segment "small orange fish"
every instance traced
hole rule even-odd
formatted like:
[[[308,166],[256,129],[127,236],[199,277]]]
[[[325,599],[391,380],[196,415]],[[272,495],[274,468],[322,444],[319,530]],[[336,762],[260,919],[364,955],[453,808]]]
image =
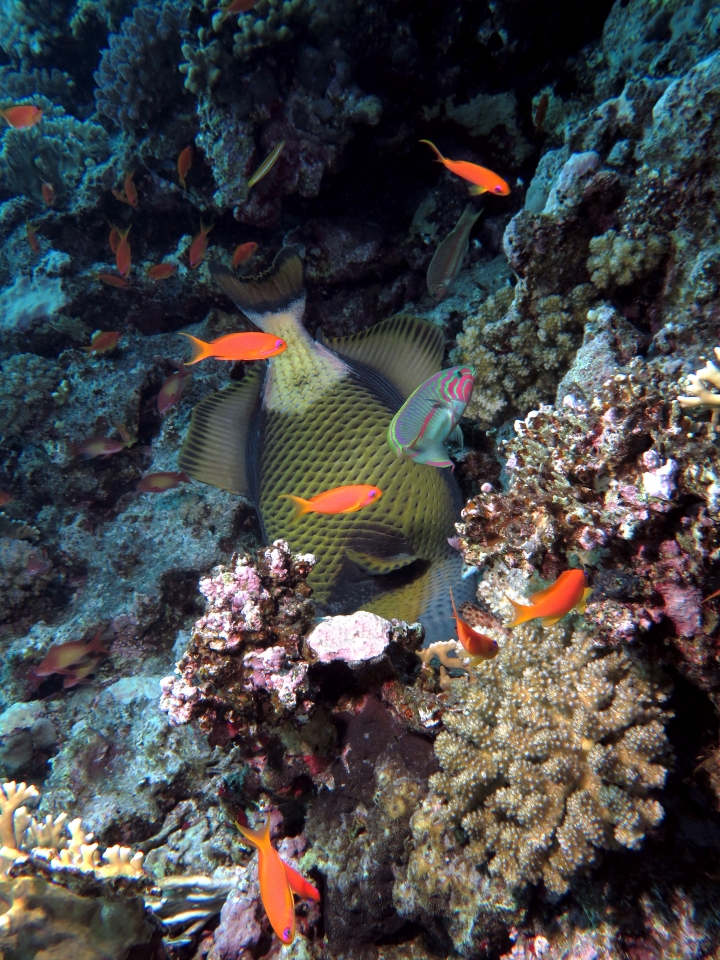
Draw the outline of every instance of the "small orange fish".
[[[85,662],[90,658],[97,659],[91,655],[108,656],[109,652],[99,641],[105,631],[106,627],[101,627],[89,642],[81,641],[69,641],[65,643],[51,646],[47,654],[39,666],[34,672],[39,677],[49,676],[55,673],[62,673],[67,671],[71,668]]]
[[[29,576],[38,576],[48,572],[52,566],[51,562],[41,554],[31,554],[28,558],[26,564],[26,571]]]
[[[543,92],[538,100],[533,117],[533,123],[536,133],[540,134],[543,133],[543,125],[546,117],[549,104],[549,96],[547,92]]]
[[[553,625],[575,608],[582,614],[585,609],[585,603],[592,590],[588,586],[587,579],[583,571],[578,569],[572,569],[562,573],[551,586],[530,596],[531,606],[520,604],[508,598],[515,611],[513,619],[508,625],[512,627],[539,617],[544,626]]]
[[[471,656],[479,659],[488,660],[493,658],[497,655],[499,648],[496,641],[472,628],[468,623],[459,617],[455,606],[452,588],[450,594],[459,642],[462,646]]]
[[[66,671],[58,671],[66,674],[63,684],[63,689],[69,689],[79,684],[89,680],[90,676],[96,672],[100,665],[102,657],[89,659],[85,662]]]
[[[702,603],[705,603],[719,596],[720,596],[720,589],[712,593],[707,597],[702,600]],[[1,506],[1,501],[0,504]]]
[[[179,180],[183,190],[186,190],[186,177],[192,165],[193,151],[192,146],[187,146],[180,153],[177,160],[177,169]]]
[[[164,381],[160,389],[157,400],[157,404],[158,412],[162,415],[169,409],[178,403],[181,398],[184,387],[184,381],[188,378],[192,376],[191,372],[186,370],[185,365],[181,362],[179,370],[174,373]]]
[[[331,515],[344,514],[356,512],[380,499],[382,492],[378,487],[364,484],[342,486],[325,491],[307,500],[294,495],[280,495],[280,498],[288,499],[292,501],[295,508],[294,520],[307,513],[317,513]]]
[[[86,459],[92,459],[98,457],[106,458],[131,446],[137,441],[137,437],[131,437],[125,429],[120,426],[119,431],[121,435],[120,440],[95,435],[79,444],[70,443],[69,448],[73,457],[82,457]]]
[[[90,346],[81,348],[90,355],[97,354],[108,353],[115,349],[120,337],[120,333],[116,331],[108,332],[96,331],[92,336]]]
[[[151,266],[147,271],[148,278],[156,281],[166,279],[173,275],[177,268],[175,264],[165,262]]]
[[[298,873],[283,861],[272,845],[270,837],[270,818],[258,831],[236,822],[236,826],[242,835],[258,852],[258,877],[262,902],[273,930],[284,944],[292,944],[295,934],[295,912],[293,890],[301,896],[316,900],[320,899],[319,892]]]
[[[247,12],[252,9],[253,9],[256,4],[257,0],[231,0],[230,4],[220,9],[227,13],[240,13]]]
[[[26,232],[27,240],[34,253],[40,253],[40,246],[37,237],[37,227],[33,226],[30,222],[26,220]]]
[[[232,268],[235,269],[241,264],[245,262],[252,257],[257,249],[258,245],[256,242],[248,242],[237,246],[234,252],[232,260]]]
[[[56,200],[55,191],[53,185],[47,182],[43,181],[41,183],[41,191],[45,204],[50,207],[54,207]]]
[[[8,492],[0,490],[0,507],[2,507],[13,500],[13,495]]]
[[[104,273],[95,274],[95,279],[96,279],[105,284],[118,288],[124,288],[129,286],[129,282],[123,278],[114,274]]]
[[[134,183],[133,177],[134,173],[130,173],[125,176],[122,190],[114,189],[112,191],[114,197],[119,201],[134,207],[138,206],[138,196],[137,189]]]
[[[189,250],[189,264],[192,269],[196,268],[202,261],[206,252],[208,243],[207,236],[212,229],[214,224],[206,226],[201,219],[200,224],[200,231],[194,238]]]
[[[118,245],[120,240],[120,235],[117,228],[114,224],[110,223],[111,229],[109,236],[109,244],[111,251],[114,255],[116,254]]]
[[[22,129],[32,127],[40,121],[43,115],[43,111],[34,105],[19,105],[0,110],[0,114],[10,126],[16,129]]]
[[[437,156],[438,161],[442,163],[452,173],[471,183],[470,194],[475,195],[489,192],[499,195],[508,195],[510,191],[509,184],[489,169],[467,161],[453,161],[445,158],[430,140],[422,140],[419,142],[427,144],[433,149]]]
[[[275,335],[259,332],[244,332],[224,335],[208,343],[201,340],[189,334],[180,332],[182,335],[191,341],[193,353],[187,365],[193,364],[207,358],[212,358],[228,361],[250,361],[264,359],[280,354],[287,348],[285,341]]]
[[[136,485],[137,490],[141,492],[158,493],[172,489],[185,482],[190,482],[191,478],[183,472],[158,472],[144,476]]]
[[[116,264],[118,271],[123,277],[127,277],[131,268],[131,249],[128,239],[128,235],[132,225],[129,225],[124,231],[116,227],[119,237],[116,253]]]

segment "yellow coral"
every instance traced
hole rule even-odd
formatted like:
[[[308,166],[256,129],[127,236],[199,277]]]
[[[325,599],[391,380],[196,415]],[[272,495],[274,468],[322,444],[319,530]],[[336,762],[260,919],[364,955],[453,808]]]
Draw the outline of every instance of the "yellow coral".
[[[593,284],[600,289],[627,286],[636,280],[648,275],[659,263],[667,247],[667,243],[664,238],[653,234],[645,237],[629,237],[610,229],[605,233],[591,239],[589,243],[590,255],[587,262],[587,268]]]
[[[687,377],[685,387],[690,396],[678,396],[678,401],[683,409],[690,409],[700,407],[708,407],[712,410],[711,423],[712,430],[719,430],[720,412],[720,393],[714,393],[704,387],[702,383],[708,383],[720,390],[720,369],[711,361],[707,361],[704,367]],[[720,347],[716,347],[714,351],[716,358],[720,361]]]

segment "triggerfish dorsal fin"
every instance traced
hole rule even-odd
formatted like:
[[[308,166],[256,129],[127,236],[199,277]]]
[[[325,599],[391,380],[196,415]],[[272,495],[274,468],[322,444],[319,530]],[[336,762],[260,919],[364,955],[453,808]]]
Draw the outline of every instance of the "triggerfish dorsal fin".
[[[299,321],[304,313],[305,299],[302,261],[294,247],[284,247],[277,255],[269,270],[253,278],[238,278],[226,267],[212,260],[209,265],[210,272],[220,288],[252,322],[264,329],[263,323],[265,316],[289,313]]]
[[[250,463],[252,454],[248,440],[252,431],[255,411],[259,401],[266,365],[260,364],[252,368],[243,380],[207,397],[194,408],[189,429],[178,460],[180,469],[196,480],[244,496],[252,496],[252,467]]]
[[[370,367],[391,382],[405,399],[411,395],[416,388],[440,369],[444,350],[444,336],[441,326],[410,315],[400,314],[349,337],[324,340],[327,346],[347,359],[357,361]]]

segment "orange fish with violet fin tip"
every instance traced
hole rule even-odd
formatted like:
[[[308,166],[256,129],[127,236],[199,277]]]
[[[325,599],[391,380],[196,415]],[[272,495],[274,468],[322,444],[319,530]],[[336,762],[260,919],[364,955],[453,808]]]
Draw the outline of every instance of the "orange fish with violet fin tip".
[[[78,444],[71,443],[69,447],[72,456],[87,459],[93,459],[99,457],[106,458],[131,446],[137,442],[137,437],[131,437],[125,428],[119,427],[118,429],[121,435],[121,440],[99,436],[94,436]]]
[[[200,225],[200,231],[193,239],[188,253],[190,267],[194,269],[199,266],[203,259],[207,250],[208,242],[207,236],[213,228],[214,224],[206,226],[201,218]]]
[[[0,116],[2,116],[10,126],[16,129],[23,129],[31,127],[38,123],[42,119],[43,111],[36,106],[32,105],[15,105],[0,111]]]
[[[186,177],[192,165],[193,151],[191,146],[186,146],[180,153],[177,160],[177,167],[178,177],[183,190],[186,190]]]
[[[238,245],[234,251],[231,264],[233,269],[235,269],[240,265],[250,259],[256,251],[258,246],[257,242],[252,241]]]
[[[556,623],[573,609],[583,614],[587,599],[592,591],[582,570],[573,569],[563,572],[551,586],[530,596],[530,605],[525,605],[508,598],[514,609],[514,616],[508,626],[512,627],[540,617],[543,626],[549,626]]]
[[[160,389],[157,400],[157,404],[158,412],[162,415],[170,408],[178,403],[181,398],[185,380],[193,375],[187,370],[182,362],[179,369],[164,381]]]
[[[291,500],[295,508],[294,520],[307,513],[314,513],[332,515],[354,513],[379,500],[382,496],[382,492],[377,486],[362,484],[342,486],[330,489],[308,499],[288,494],[281,494],[278,498]]]
[[[165,263],[156,264],[148,268],[147,273],[148,278],[155,281],[163,280],[168,278],[174,274],[177,268],[175,264],[164,262]]]
[[[90,345],[81,349],[90,355],[94,354],[98,355],[104,353],[108,353],[114,350],[118,343],[120,336],[118,331],[105,332],[101,331],[96,331],[92,336]]]
[[[167,491],[176,487],[185,482],[191,482],[191,478],[183,472],[162,471],[147,475],[140,480],[136,486],[137,490],[141,492],[152,493],[159,493]]]
[[[492,171],[477,164],[467,161],[455,161],[445,158],[430,140],[422,140],[418,142],[428,144],[435,152],[438,161],[442,163],[449,171],[467,181],[471,183],[470,194],[477,195],[487,192],[504,196],[510,194],[510,188],[506,181]]]
[[[237,829],[248,842],[258,850],[258,877],[262,902],[273,930],[284,944],[292,943],[295,936],[295,911],[293,891],[303,897],[319,901],[320,893],[296,871],[283,861],[272,845],[270,837],[270,819],[269,817],[258,831],[236,822]]]
[[[49,676],[55,673],[62,673],[85,662],[90,658],[94,659],[98,656],[108,656],[110,651],[103,647],[100,640],[106,628],[102,626],[90,641],[72,641],[51,646],[46,656],[34,672],[39,677]]]
[[[494,658],[500,650],[496,641],[474,629],[465,621],[459,617],[455,604],[452,589],[449,589],[459,642],[467,653],[476,660],[488,660]]]
[[[284,340],[276,335],[259,332],[244,332],[224,335],[210,342],[206,342],[189,334],[180,332],[182,335],[191,341],[193,353],[187,365],[193,364],[207,358],[212,358],[228,361],[249,361],[260,360],[275,356],[283,352],[287,346]]]

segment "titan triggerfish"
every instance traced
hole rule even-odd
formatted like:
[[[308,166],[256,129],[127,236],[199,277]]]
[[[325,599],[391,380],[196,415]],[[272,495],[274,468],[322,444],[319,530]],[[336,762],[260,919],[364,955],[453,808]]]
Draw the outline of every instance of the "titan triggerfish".
[[[245,379],[206,398],[195,408],[180,458],[180,468],[195,479],[250,498],[257,509],[265,542],[286,539],[293,551],[315,554],[317,562],[309,578],[316,600],[332,613],[361,608],[425,625],[428,640],[451,638],[453,629],[450,586],[459,602],[473,598],[473,581],[463,580],[461,556],[449,546],[462,500],[452,473],[398,458],[386,441],[390,421],[413,391],[441,368],[445,337],[438,325],[401,314],[352,336],[325,342],[314,341],[302,325],[305,303],[302,260],[292,248],[283,248],[266,274],[241,280],[220,264],[210,263],[211,273],[222,290],[257,327],[286,341],[285,352],[252,366]],[[308,512],[293,522],[296,511],[286,494],[309,499],[332,487],[369,483],[382,490],[382,498],[369,509],[334,516]]]

